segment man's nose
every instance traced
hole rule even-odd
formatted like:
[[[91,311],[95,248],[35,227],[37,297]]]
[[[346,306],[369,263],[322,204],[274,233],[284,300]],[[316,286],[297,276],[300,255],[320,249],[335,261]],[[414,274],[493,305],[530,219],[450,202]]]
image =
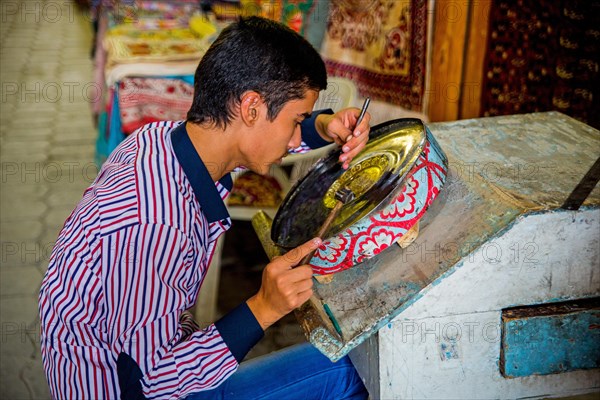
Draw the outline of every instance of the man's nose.
[[[301,128],[298,124],[294,131],[294,133],[289,143],[290,148],[295,148],[300,147],[302,141],[301,134]]]

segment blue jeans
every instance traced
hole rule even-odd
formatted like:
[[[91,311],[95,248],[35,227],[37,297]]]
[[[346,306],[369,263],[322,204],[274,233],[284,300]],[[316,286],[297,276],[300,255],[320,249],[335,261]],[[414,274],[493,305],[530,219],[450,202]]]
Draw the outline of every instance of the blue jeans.
[[[310,344],[306,343],[287,348],[276,352],[241,363],[237,371],[221,385],[213,390],[190,394],[185,400],[224,399],[241,399],[245,400],[256,399],[281,400],[290,399],[315,400],[367,399],[368,393],[352,364],[347,356],[338,361],[333,363]]]

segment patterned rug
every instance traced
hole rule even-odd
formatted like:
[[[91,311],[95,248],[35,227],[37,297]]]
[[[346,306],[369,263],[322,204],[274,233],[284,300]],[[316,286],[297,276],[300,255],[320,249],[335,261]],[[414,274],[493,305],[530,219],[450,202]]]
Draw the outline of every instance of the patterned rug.
[[[491,9],[489,37],[484,72],[482,99],[482,115],[489,116],[555,110],[562,112],[600,129],[600,116],[598,112],[598,103],[600,82],[600,0],[546,1],[517,3],[513,1],[502,0],[494,2]]]
[[[427,48],[427,25],[428,15],[427,2],[423,0],[332,0],[327,29],[322,49],[322,55],[326,62],[328,75],[348,78],[354,81],[361,96],[383,101],[397,105],[410,110],[422,111],[426,70]]]

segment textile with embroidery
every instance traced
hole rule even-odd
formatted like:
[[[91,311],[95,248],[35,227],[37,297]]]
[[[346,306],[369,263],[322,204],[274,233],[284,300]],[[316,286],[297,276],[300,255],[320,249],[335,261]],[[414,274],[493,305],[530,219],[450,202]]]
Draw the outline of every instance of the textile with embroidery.
[[[125,134],[131,133],[140,127],[148,123],[167,120],[184,120],[193,100],[193,85],[178,79],[146,78],[125,78],[119,84],[119,108],[122,124],[122,129]]]
[[[361,95],[388,102],[411,110],[422,111],[425,77],[427,46],[427,2],[423,0],[332,0],[327,30],[322,49],[322,53],[329,75],[349,78],[355,82]]]

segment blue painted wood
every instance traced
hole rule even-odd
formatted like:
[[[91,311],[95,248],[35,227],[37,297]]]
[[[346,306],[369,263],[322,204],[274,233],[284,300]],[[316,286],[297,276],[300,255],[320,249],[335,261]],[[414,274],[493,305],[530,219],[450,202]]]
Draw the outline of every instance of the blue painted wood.
[[[503,375],[507,377],[522,377],[534,375],[542,375],[600,367],[600,315],[599,300],[592,300],[540,306],[525,307],[503,311],[503,334],[500,365]]]

